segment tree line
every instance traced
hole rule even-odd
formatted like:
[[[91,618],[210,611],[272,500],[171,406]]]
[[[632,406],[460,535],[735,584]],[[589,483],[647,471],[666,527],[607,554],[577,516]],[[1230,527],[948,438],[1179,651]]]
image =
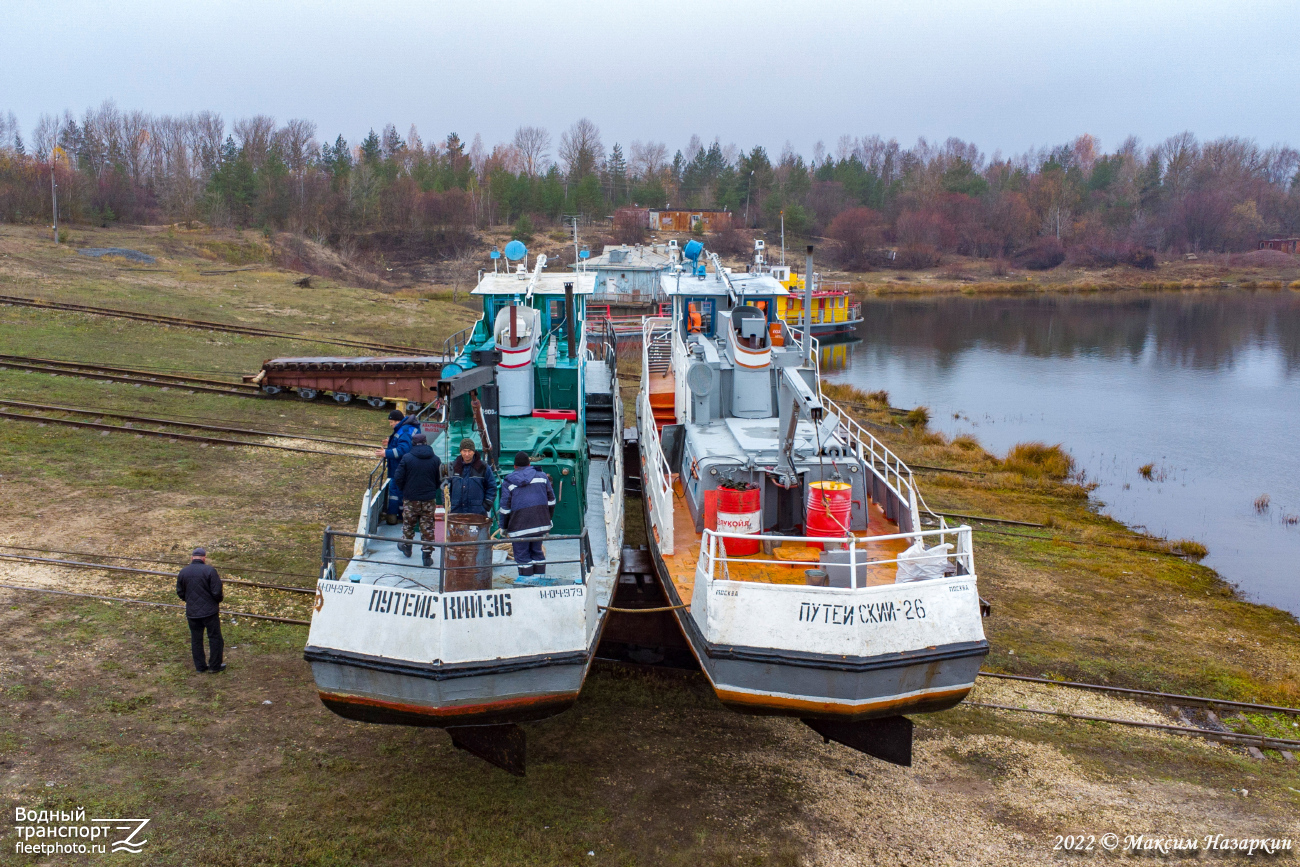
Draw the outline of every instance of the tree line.
[[[1287,146],[1262,147],[1248,138],[1228,137],[1202,142],[1187,132],[1148,147],[1131,137],[1109,153],[1089,134],[1064,144],[1006,157],[952,137],[939,145],[922,139],[910,147],[876,136],[842,136],[831,150],[820,143],[807,157],[787,145],[779,155],[693,138],[670,156],[668,145],[650,140],[605,146],[598,125],[583,117],[554,138],[546,128],[522,125],[510,140],[487,147],[478,134],[468,142],[455,133],[426,143],[413,125],[404,136],[391,123],[355,142],[320,136],[313,122],[296,118],[283,124],[261,115],[228,123],[218,114],[155,115],[106,103],[81,114],[43,115],[25,138],[12,113],[0,116],[0,221],[37,223],[51,219],[51,172],[58,186],[60,220],[96,224],[202,221],[215,225],[287,230],[327,241],[370,232],[427,232],[508,224],[549,226],[569,216],[600,220],[630,206],[730,209],[737,227],[774,230],[783,222],[788,235],[832,238],[846,267],[872,267],[887,253],[896,264],[925,265],[944,253],[996,258],[1030,255],[1051,260],[1070,250],[1096,260],[1141,262],[1143,252],[1251,250],[1266,235],[1300,233],[1300,153]],[[615,222],[621,240],[637,240],[643,230],[635,219]]]

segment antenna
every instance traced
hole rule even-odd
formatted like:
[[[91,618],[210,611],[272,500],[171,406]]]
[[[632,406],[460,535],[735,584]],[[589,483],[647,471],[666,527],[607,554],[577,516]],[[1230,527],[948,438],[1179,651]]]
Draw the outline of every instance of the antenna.
[[[537,258],[533,272],[525,291],[525,303],[530,302],[535,288],[539,280],[542,271],[547,261],[546,254],[540,254]]]
[[[711,253],[710,258],[714,265],[716,275],[724,282],[727,288],[729,299],[733,307],[737,304],[737,294],[732,284],[729,276],[724,269],[717,253]]]

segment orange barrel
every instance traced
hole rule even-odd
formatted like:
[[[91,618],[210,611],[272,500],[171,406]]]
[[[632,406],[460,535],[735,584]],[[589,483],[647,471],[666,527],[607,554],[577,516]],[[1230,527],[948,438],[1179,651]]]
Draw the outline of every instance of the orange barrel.
[[[726,533],[759,534],[762,530],[761,488],[751,483],[743,482],[725,482],[718,487],[717,514],[717,530]],[[761,540],[750,541],[731,538],[722,539],[728,556],[747,556],[757,553],[761,547]]]
[[[833,481],[821,481],[808,484],[806,534],[810,537],[832,537],[841,538],[849,535],[852,488],[848,483]],[[815,547],[822,548],[821,543],[810,543]]]
[[[784,347],[784,338],[781,329],[781,322],[774,322],[769,324],[770,345],[774,347]]]

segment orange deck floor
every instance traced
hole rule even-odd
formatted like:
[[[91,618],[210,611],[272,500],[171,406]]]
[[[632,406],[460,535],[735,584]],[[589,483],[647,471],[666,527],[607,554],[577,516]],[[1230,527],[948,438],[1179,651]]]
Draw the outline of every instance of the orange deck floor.
[[[693,595],[696,567],[700,556],[701,538],[694,530],[694,526],[679,479],[673,481],[674,525],[674,553],[663,558],[671,579],[683,603],[690,604]],[[816,567],[809,562],[798,563],[747,562],[753,560],[770,561],[778,559],[776,554],[766,554],[761,551],[757,555],[727,560],[727,574],[730,580],[778,584],[804,585],[806,581],[805,570]],[[909,546],[908,540],[898,539],[881,542],[870,542],[859,547],[866,560],[893,559]],[[868,502],[869,522],[867,531],[854,534],[860,538],[878,535],[891,535],[899,532],[897,525],[886,518],[882,509],[873,502]],[[897,568],[895,562],[867,567],[867,585],[872,586],[895,583]],[[798,558],[802,560],[815,560],[819,552],[815,549]],[[715,578],[722,578],[722,562],[715,565]]]

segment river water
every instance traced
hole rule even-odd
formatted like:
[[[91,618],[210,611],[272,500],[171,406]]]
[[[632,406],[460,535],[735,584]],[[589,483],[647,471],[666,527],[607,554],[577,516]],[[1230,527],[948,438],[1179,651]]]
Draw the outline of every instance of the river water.
[[[1300,614],[1300,292],[1213,292],[1092,294],[1073,296],[956,297],[867,300],[857,342],[822,348],[825,379],[847,382],[867,391],[886,389],[895,407],[928,406],[934,428],[950,435],[970,433],[998,456],[1020,441],[1061,442],[1097,489],[1093,495],[1114,518],[1158,535],[1198,540],[1210,549],[1206,562],[1250,599]],[[1149,481],[1138,472],[1145,464],[1154,464]],[[1267,494],[1268,508],[1256,509],[1256,500]]]

